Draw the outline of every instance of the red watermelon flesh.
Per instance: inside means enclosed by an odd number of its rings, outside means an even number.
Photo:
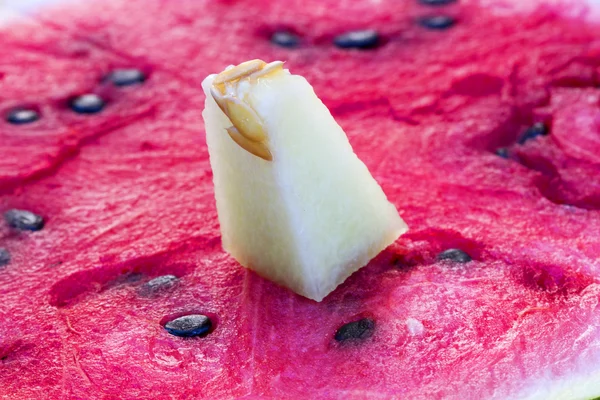
[[[0,223],[0,244],[12,258],[0,271],[2,298],[0,332],[0,385],[3,398],[388,398],[550,398],[564,388],[581,391],[581,398],[598,396],[599,361],[600,197],[598,138],[597,25],[563,17],[550,7],[534,7],[535,12],[500,15],[469,1],[434,8],[410,1],[292,2],[110,0],[101,10],[63,6],[2,30],[0,65],[2,113],[24,104],[40,111],[40,120],[23,126],[0,122],[0,210],[27,209],[47,219],[43,230],[27,233]],[[243,269],[221,249],[209,164],[200,113],[204,101],[199,84],[205,75],[250,58],[285,59],[292,72],[306,76],[348,134],[350,141],[412,230],[320,303],[304,299]],[[162,326],[174,317],[197,312],[211,317],[214,329],[205,337],[185,339],[171,335]],[[339,49],[331,43],[339,33],[366,28],[379,31],[380,43],[369,50]],[[106,99],[107,105],[99,114],[79,115],[68,107],[69,98],[95,92]],[[118,88],[102,80],[114,68],[141,68],[148,78],[141,84]],[[338,342],[335,335],[344,324],[365,319],[374,322],[361,338]],[[177,275],[178,284],[149,296],[141,290],[152,277]],[[456,24],[444,30],[425,29],[418,19],[433,15],[454,16]],[[297,34],[301,43],[292,49],[269,42],[272,33],[283,30]],[[436,260],[441,251],[460,248],[474,260],[467,263]],[[547,127],[547,133],[518,144],[525,131],[538,122]]]

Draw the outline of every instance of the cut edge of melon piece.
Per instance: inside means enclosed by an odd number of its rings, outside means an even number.
[[[365,265],[408,229],[378,184],[354,152],[344,132],[304,78],[291,74],[278,62],[268,64],[258,60],[252,60],[205,79],[202,85],[207,96],[203,114],[211,163],[217,208],[224,249],[242,265],[255,271],[260,275],[313,300],[320,301],[353,273]],[[269,157],[252,147],[258,144],[268,150]]]

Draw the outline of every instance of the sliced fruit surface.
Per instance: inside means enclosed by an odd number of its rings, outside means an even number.
[[[43,11],[24,22],[1,29],[0,80],[3,111],[23,106],[17,124],[1,121],[0,268],[0,398],[65,398],[173,398],[456,399],[590,399],[598,396],[600,267],[598,179],[597,137],[599,42],[597,13],[577,1],[456,1],[434,6],[422,1],[217,1],[109,0],[102,7],[76,4]],[[286,68],[307,79],[346,134],[351,146],[411,229],[317,304],[245,269],[222,248],[208,148],[201,113],[206,97],[199,89],[203,76],[254,58],[285,61]],[[114,95],[98,113],[80,114],[70,109],[70,100],[88,93],[101,95],[100,85]],[[5,214],[13,209],[30,212],[45,221],[38,231],[12,227]],[[113,71],[133,68],[145,72],[143,81],[127,86],[106,86]],[[54,156],[67,148],[68,157]],[[196,326],[179,325],[192,319]]]

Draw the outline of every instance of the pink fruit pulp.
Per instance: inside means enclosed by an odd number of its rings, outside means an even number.
[[[599,372],[600,188],[598,68],[600,61],[598,26],[563,17],[550,7],[539,7],[535,13],[498,16],[471,2],[433,8],[409,1],[304,2],[111,0],[98,9],[79,6],[48,11],[2,30],[0,111],[25,104],[40,110],[41,120],[19,127],[0,121],[0,210],[25,209],[44,215],[47,224],[40,232],[22,232],[0,224],[0,245],[11,253],[11,262],[0,271],[0,357],[2,397],[19,399],[64,398],[348,398],[474,399],[519,397],[549,377],[555,380]],[[348,134],[350,142],[413,229],[320,303],[311,302],[243,269],[221,249],[208,159],[200,113],[203,102],[199,81],[208,74],[251,58],[286,61],[292,72],[306,76]],[[183,339],[168,334],[162,326],[169,318],[194,312],[211,316],[215,329],[204,338]],[[376,29],[382,37],[378,48],[362,51],[335,48],[332,39],[350,29]],[[119,89],[100,81],[112,68],[139,67],[149,74],[145,83]],[[333,337],[343,324],[367,317],[376,322],[371,337],[339,344]],[[79,115],[68,109],[69,98],[90,91],[107,98],[107,107],[96,115]],[[176,286],[155,296],[139,296],[141,284],[166,273],[180,277]],[[442,32],[425,29],[415,21],[431,14],[452,15],[458,23]],[[268,41],[272,32],[285,29],[300,36],[299,47],[281,48]],[[436,260],[438,253],[458,247],[474,259],[466,265]],[[517,145],[520,135],[537,121],[547,124],[550,133]],[[501,147],[507,159],[494,154]]]

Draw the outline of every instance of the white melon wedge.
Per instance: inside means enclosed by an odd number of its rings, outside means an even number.
[[[406,231],[407,227],[368,170],[355,154],[344,132],[304,78],[290,73],[278,61],[268,64],[259,60],[252,60],[206,78],[202,84],[207,97],[203,114],[207,137],[223,246],[241,265],[308,298],[320,301],[350,275],[363,266]]]

